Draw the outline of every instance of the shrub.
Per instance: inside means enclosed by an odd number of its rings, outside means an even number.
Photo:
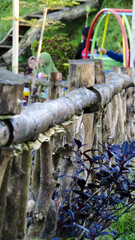
[[[41,52],[48,52],[51,56],[58,71],[62,73],[63,74],[63,78],[66,79],[68,74],[68,69],[64,67],[64,65],[63,64],[68,62],[68,60],[73,59],[75,59],[74,58],[76,51],[76,47],[77,47],[75,43],[70,41],[69,36],[68,38],[66,34],[62,34],[60,35],[57,34],[52,37],[44,37],[43,40],[42,48]],[[38,48],[38,41],[36,40],[32,42],[31,49],[35,56]]]
[[[133,178],[134,166],[133,166],[135,154],[135,141],[129,144],[126,140],[122,145],[117,144],[110,146],[106,143],[104,147],[104,152],[100,155],[92,157],[88,154],[92,151],[92,149],[82,152],[81,149],[83,145],[80,141],[75,139],[75,144],[77,145],[77,149],[75,152],[75,160],[78,165],[78,170],[74,176],[58,176],[61,177],[67,177],[73,179],[73,184],[71,189],[66,190],[67,192],[66,196],[63,195],[63,202],[59,209],[57,230],[55,236],[59,239],[76,238],[74,239],[81,240],[87,239],[93,240],[97,237],[107,235],[109,240],[109,235],[113,236],[113,239],[120,239],[121,235],[111,228],[111,224],[121,217],[120,216],[132,210],[134,205],[135,199],[134,193],[135,187],[135,181]],[[86,172],[86,178],[81,174]],[[91,180],[90,176],[95,176]]]

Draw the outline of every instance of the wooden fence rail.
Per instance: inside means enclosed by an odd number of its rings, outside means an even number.
[[[65,96],[62,96],[54,100],[49,100],[43,103],[36,102],[22,109],[21,104],[23,92],[24,82],[31,83],[31,77],[25,78],[21,76],[12,74],[3,70],[0,74],[0,93],[3,99],[1,99],[0,116],[0,217],[0,239],[4,240],[9,239],[21,239],[30,237],[31,239],[37,237],[41,239],[51,240],[54,234],[57,223],[57,213],[62,200],[60,194],[54,201],[52,197],[53,192],[58,182],[64,190],[69,188],[70,182],[66,180],[58,180],[57,174],[71,174],[74,172],[73,155],[73,142],[74,138],[80,139],[83,143],[87,143],[89,148],[99,148],[98,143],[103,144],[107,141],[110,145],[113,143],[119,143],[125,140],[130,140],[134,139],[135,128],[134,87],[133,83],[129,74],[122,73],[123,69],[118,72],[112,72],[105,77],[102,62],[80,61],[70,61],[69,70],[68,89]],[[49,88],[51,99],[57,96],[57,88],[68,87],[62,82],[57,82],[55,77],[48,82],[47,80],[37,80],[36,84],[45,86]],[[31,201],[33,205],[32,209],[28,208]],[[26,226],[26,222],[30,217],[31,221]],[[30,215],[26,220],[26,214]],[[84,146],[85,151],[88,146]]]

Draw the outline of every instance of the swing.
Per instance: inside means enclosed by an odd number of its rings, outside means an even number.
[[[91,25],[88,35],[86,45],[86,50],[84,54],[84,58],[87,59],[87,58],[98,59],[102,59],[104,64],[105,71],[106,73],[110,71],[112,65],[113,66],[120,66],[129,67],[129,48],[128,44],[127,35],[128,34],[129,41],[131,47],[131,29],[128,20],[126,16],[132,16],[132,10],[126,9],[113,9],[105,8],[107,9],[102,9],[95,17]],[[100,54],[94,54],[94,49],[98,33],[100,26],[104,18],[106,17],[106,18],[103,35],[102,39],[101,48],[103,48],[104,47],[107,30],[109,19],[110,14],[113,14],[117,19],[120,25],[121,30],[122,32],[123,52],[123,64],[111,58],[106,55],[103,55],[100,51]],[[98,23],[94,32],[92,44],[91,49],[89,54],[88,52],[90,41],[95,24],[99,17],[103,12],[104,14],[100,19]],[[127,34],[126,32],[124,24],[125,26],[126,24]],[[122,17],[119,16],[121,15]]]

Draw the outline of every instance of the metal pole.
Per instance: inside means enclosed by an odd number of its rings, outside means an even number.
[[[19,53],[18,55],[19,49],[19,0],[13,0],[13,36],[12,51],[12,72],[17,73],[18,73],[18,57]]]

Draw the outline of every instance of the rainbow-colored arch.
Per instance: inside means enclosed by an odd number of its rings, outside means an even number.
[[[120,25],[121,30],[123,35],[123,39],[124,45],[125,47],[123,52],[124,64],[125,67],[129,67],[129,47],[127,37],[127,35],[122,18],[118,15],[122,15],[128,32],[128,36],[131,44],[131,31],[130,26],[127,19],[125,15],[128,14],[130,14],[132,17],[132,10],[130,9],[117,9],[105,8],[101,10],[100,10],[95,17],[91,25],[88,35],[86,44],[86,48],[85,57],[83,58],[88,58],[88,54],[90,41],[95,24],[99,17],[102,13],[111,13],[115,16],[118,21]],[[95,41],[98,30],[98,28],[100,24],[104,17],[105,16],[103,16],[100,21],[98,25],[97,24],[97,29],[95,31],[93,38],[93,42],[91,50],[92,55],[93,53],[94,48],[95,44]],[[106,25],[104,30],[104,34],[103,39],[104,37],[105,38],[106,31],[107,27],[107,23],[108,19],[106,21]],[[103,40],[103,44],[104,42],[104,38]]]

